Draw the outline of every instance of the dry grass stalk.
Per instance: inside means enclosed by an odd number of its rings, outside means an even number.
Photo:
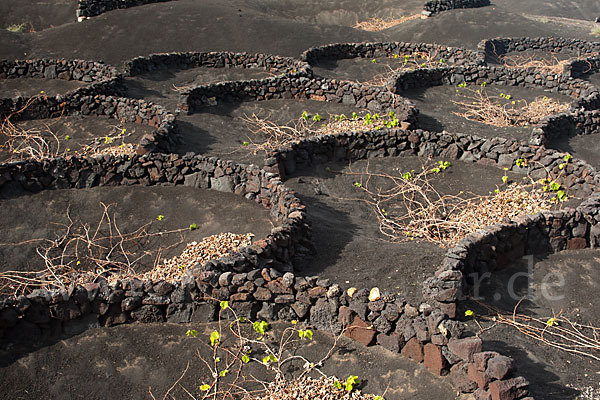
[[[586,324],[582,324],[574,322],[563,316],[561,311],[548,318],[538,318],[518,313],[517,310],[523,299],[521,299],[516,305],[512,313],[506,313],[499,310],[488,305],[478,302],[489,310],[492,314],[480,317],[495,323],[491,326],[484,329],[487,330],[491,329],[498,324],[502,324],[510,326],[516,329],[521,333],[526,336],[545,345],[567,352],[590,358],[600,362],[600,327]]]
[[[359,178],[354,185],[367,194],[369,198],[364,201],[372,207],[376,214],[381,232],[392,241],[402,241],[420,239],[435,243],[443,247],[451,247],[467,235],[475,232],[486,226],[501,223],[507,219],[530,214],[555,208],[557,201],[551,193],[544,191],[539,181],[526,184],[511,183],[496,193],[486,196],[468,195],[462,192],[455,195],[443,195],[434,188],[433,179],[443,174],[443,161],[437,167],[425,166],[417,173],[413,171],[396,176],[385,173],[371,173],[368,167],[363,171],[345,173]],[[370,181],[378,181],[373,189]]]
[[[391,18],[380,18],[374,17],[368,20],[360,22],[357,22],[354,26],[355,29],[360,29],[366,31],[375,32],[387,29],[398,25],[411,20],[420,19],[421,15],[419,14],[415,14],[410,16],[397,18],[389,17]]]
[[[556,100],[544,96],[538,97],[533,101],[528,103],[524,100],[512,100],[510,95],[488,95],[484,89],[462,89],[468,92],[460,95],[467,100],[455,101],[452,102],[465,111],[458,112],[454,112],[454,114],[470,120],[498,127],[525,127],[537,123],[542,119],[550,115],[567,111],[571,105],[565,103],[561,103]]]

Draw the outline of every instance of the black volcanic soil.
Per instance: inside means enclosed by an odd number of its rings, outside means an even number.
[[[414,102],[419,110],[418,125],[422,129],[438,132],[445,131],[461,133],[489,138],[500,137],[523,140],[528,140],[532,127],[498,127],[475,121],[471,121],[454,113],[461,113],[464,109],[454,102],[470,102],[477,95],[471,91],[478,90],[484,90],[489,97],[496,97],[502,94],[511,96],[511,101],[516,101],[519,107],[519,101],[523,104],[544,96],[566,103],[573,101],[569,97],[536,89],[517,87],[504,87],[488,85],[484,88],[474,85],[470,85],[465,88],[450,86],[436,86],[428,88],[413,89],[399,93]],[[502,105],[507,101],[502,100]]]
[[[331,1],[310,0],[306,1],[288,0],[255,0],[249,6],[256,11],[300,22],[325,25],[336,25],[352,27],[360,22],[374,18],[398,18],[420,13],[424,4],[421,0],[404,0],[400,2],[392,0],[375,0],[367,2],[352,0],[335,0]]]
[[[20,78],[16,79],[0,79],[0,97],[4,98],[17,97],[17,96],[28,97],[38,95],[55,96],[59,94],[65,94],[80,87],[88,85],[84,82],[76,81],[69,81],[61,79],[26,78],[25,78]]]
[[[568,37],[586,40],[596,40],[590,32],[596,25],[593,21],[596,15],[600,15],[600,6],[597,2],[590,0],[575,3],[569,0],[547,1],[542,8],[538,0],[500,0],[490,6],[472,9],[459,9],[441,13],[433,18],[411,21],[386,30],[385,34],[398,40],[433,43],[476,50],[477,43],[484,39],[498,37],[545,37],[549,36],[558,37]],[[550,16],[543,19],[544,14]]]
[[[296,1],[251,3],[241,0],[179,0],[174,2],[152,4],[109,12],[81,23],[70,23],[34,34],[0,31],[0,52],[7,58],[58,56],[69,58],[98,59],[117,64],[138,55],[172,51],[244,51],[296,56],[311,46],[340,42],[395,41],[429,42],[475,49],[477,43],[484,38],[503,36],[560,36],[594,40],[590,32],[594,25],[594,16],[600,15],[599,5],[593,0],[588,0],[575,3],[569,0],[557,0],[539,7],[539,0],[504,0],[488,7],[449,11],[432,18],[409,21],[381,32],[366,32],[351,28],[357,21],[377,17],[409,15],[421,8],[415,0],[402,6],[387,0],[371,5],[358,0],[309,3]],[[540,22],[538,16],[529,17],[528,13],[546,14],[563,19],[548,18],[548,22]],[[52,19],[42,11],[32,15],[45,19],[48,27]],[[358,14],[336,20],[335,14],[345,14],[345,9]],[[322,22],[316,19],[322,15]]]
[[[592,73],[585,76],[584,79],[589,81],[591,83],[597,87],[600,87],[600,72],[595,72],[597,73]]]
[[[531,295],[530,299],[523,300],[517,309],[518,313],[546,320],[556,315],[562,328],[569,328],[568,322],[561,320],[561,317],[580,324],[598,326],[600,306],[594,299],[600,287],[599,275],[600,251],[596,249],[566,251],[543,257],[535,257],[531,265],[526,258],[520,262],[501,271],[494,271],[489,281],[485,280],[479,290],[481,301],[511,315],[521,297]],[[579,391],[589,387],[595,388],[597,394],[600,371],[600,361],[556,349],[520,334],[516,329],[506,325],[498,325],[480,334],[485,349],[498,351],[515,359],[521,373],[525,374],[531,383],[530,387],[531,393],[536,399],[567,399],[578,398]],[[479,305],[468,301],[463,304],[464,310],[471,309],[476,315],[485,315],[487,311]],[[479,328],[473,321],[469,321],[467,326],[476,333]],[[600,352],[589,349],[588,353],[600,357]],[[482,327],[487,328],[492,323],[482,321]],[[511,276],[514,284],[510,286]]]
[[[555,139],[547,143],[547,147],[556,149],[562,152],[567,152],[571,154],[576,158],[584,160],[598,170],[600,170],[600,134],[596,133],[596,134],[576,136]]]
[[[137,76],[124,79],[124,82],[128,90],[126,96],[140,99],[144,99],[161,105],[172,111],[175,111],[179,97],[179,90],[188,87],[203,85],[227,81],[238,80],[261,79],[273,76],[265,70],[250,68],[193,68],[185,70],[166,69],[143,74]]]
[[[257,129],[254,125],[249,124],[244,120],[254,115],[263,119],[267,118],[278,125],[294,126],[302,116],[303,110],[309,114],[309,122],[318,128],[318,123],[313,123],[312,119],[317,113],[322,116],[321,124],[341,113],[350,118],[353,112],[364,116],[365,111],[354,106],[337,103],[331,103],[312,100],[291,100],[278,99],[265,101],[224,104],[204,108],[190,115],[180,115],[177,121],[179,143],[176,148],[176,152],[183,154],[191,151],[201,154],[212,154],[242,162],[262,165],[266,153],[252,143],[259,145],[265,141],[264,135],[253,133],[251,129]],[[250,144],[245,146],[244,142]]]
[[[96,328],[94,321],[88,321],[92,327],[83,333],[54,343],[35,351],[25,348],[0,349],[0,392],[8,398],[63,398],[66,392],[69,398],[102,399],[150,399],[149,390],[157,398],[162,398],[183,373],[183,377],[170,394],[177,399],[188,397],[185,390],[200,398],[199,386],[212,378],[201,358],[212,363],[212,349],[207,344],[211,332],[219,329],[218,323],[160,324],[131,324],[108,328]],[[330,357],[324,361],[322,371],[329,375],[335,375],[344,380],[350,375],[357,375],[362,383],[359,388],[366,393],[383,394],[390,400],[425,400],[434,398],[453,399],[457,398],[447,379],[433,377],[424,367],[379,347],[365,347],[342,336]],[[325,333],[314,331],[313,340],[293,343],[285,347],[284,355],[298,354],[315,363],[322,359],[334,345],[334,339]],[[273,349],[277,349],[283,330],[290,327],[289,323],[278,322],[271,325],[265,339]],[[250,380],[249,374],[260,380],[271,380],[273,375],[257,363],[251,362],[243,371]],[[222,347],[233,349],[236,344],[224,323],[221,338]],[[294,362],[283,369],[288,379],[299,374],[304,362]],[[252,356],[262,359],[264,355],[254,344]],[[185,336],[188,329],[198,330],[197,339]],[[248,383],[244,387],[258,389],[260,385]],[[254,337],[250,332],[245,328],[244,334]]]
[[[35,34],[16,34],[6,31],[0,31],[0,52],[7,58],[54,56],[60,55],[66,58],[99,59],[115,65],[137,56],[160,52],[185,51],[241,51],[296,56],[312,45],[320,45],[336,42],[382,40],[383,35],[360,31],[347,27],[332,25],[315,25],[291,20],[256,11],[244,0],[179,0],[170,2],[151,4],[108,12],[83,22],[64,25]]]
[[[35,149],[35,155],[42,149],[46,148],[45,155],[75,154],[96,149],[100,150],[109,147],[117,147],[126,144],[137,145],[145,134],[151,134],[156,129],[148,125],[129,123],[123,123],[119,120],[92,116],[65,116],[58,118],[18,121],[13,123],[19,135],[26,133],[31,136],[27,140],[17,139],[12,143],[12,147],[8,146],[7,135],[0,136],[0,144],[5,146],[0,149],[0,161],[13,160],[21,158],[32,158],[28,152],[20,154],[15,154],[10,150],[30,146]],[[47,148],[39,145],[41,141],[32,138],[32,136],[39,136],[47,143]],[[12,134],[16,132],[11,130]]]
[[[596,0],[497,0],[489,7],[448,11],[427,19],[415,19],[380,32],[367,32],[350,28],[356,23],[370,18],[418,14],[425,0],[364,2],[359,0],[302,1],[296,0],[181,0],[112,11],[79,24],[74,22],[76,0],[3,0],[0,5],[0,54],[7,59],[51,57],[102,60],[117,66],[135,56],[177,51],[248,51],[296,57],[310,47],[339,42],[388,41],[425,42],[475,49],[480,40],[493,37],[548,36],[598,40],[590,31],[598,26],[592,21],[600,15],[600,3]],[[157,325],[130,325],[107,329],[90,329],[81,335],[51,344],[40,343],[41,349],[14,349],[1,354],[0,391],[5,398],[148,398],[148,385],[160,399],[182,372],[197,346],[189,346],[184,335],[189,326]],[[314,192],[313,178],[327,183],[332,188],[347,186],[327,170],[310,169],[289,180],[309,204],[317,223],[314,228],[321,255],[307,271],[320,272],[340,284],[358,282],[357,286],[394,286],[396,264],[416,296],[418,286],[442,254],[441,249],[411,242],[393,252],[382,246],[375,226],[364,223],[369,211]],[[452,399],[455,393],[441,380],[423,372],[423,368],[380,349],[349,347],[333,354],[338,366],[330,369],[342,378],[354,373],[367,381],[366,390],[381,395],[388,384],[387,399]],[[487,333],[486,347],[499,349],[518,359],[521,373],[531,381],[532,394],[540,399],[576,398],[579,392],[566,388],[567,384],[580,388],[598,383],[597,365],[590,367],[548,348],[520,339],[518,335],[495,328]],[[213,152],[224,155],[243,140],[233,131],[228,139],[221,139],[234,123],[229,110],[216,110],[215,115],[182,116],[180,130],[188,135],[179,151]],[[26,195],[15,200],[15,210],[33,219],[23,234],[51,221],[43,213],[55,195],[63,202],[56,215],[71,201],[81,200],[81,205],[93,210],[100,197],[84,195],[85,190],[63,198],[59,192],[38,194],[42,200],[25,205]],[[590,277],[590,271],[577,266],[586,266],[586,257],[567,252],[567,262],[550,258],[559,267],[565,263],[569,272],[567,296],[576,302],[562,307],[587,307],[597,321],[598,309],[587,305],[598,290],[580,284],[580,276]],[[444,105],[451,96],[442,94],[419,105],[434,127],[476,133],[482,136],[509,135],[505,132],[495,132],[486,125],[468,127],[443,120],[452,113]],[[156,218],[157,211],[165,215],[164,223],[174,216],[166,210],[197,194],[177,196],[165,195],[156,207],[136,218]],[[466,180],[486,190],[500,180],[501,170],[488,174],[479,165],[466,171],[484,175],[465,175]],[[132,87],[131,93],[168,102],[170,90],[161,89],[162,80],[154,87]],[[186,388],[198,385],[205,373],[192,366],[182,382]],[[13,33],[4,29],[10,25],[24,23],[38,32]],[[356,76],[346,75],[347,79],[368,79],[372,72],[367,65],[356,69]],[[318,332],[314,355],[325,352]],[[597,165],[595,155],[581,151],[578,155]],[[122,193],[112,188],[107,198],[119,201]],[[19,217],[2,213],[4,218],[21,227]],[[219,208],[209,203],[193,213]],[[374,267],[372,259],[382,251],[382,256]],[[214,328],[204,325],[198,329],[205,333]],[[286,116],[296,118],[300,107]],[[598,274],[585,281],[598,283]],[[582,147],[592,149],[593,143],[583,142]],[[588,79],[600,85],[596,74]],[[150,197],[145,191],[140,202]],[[234,131],[247,132],[240,125]],[[52,90],[49,84],[39,90]],[[190,224],[187,215],[181,223]],[[180,390],[177,398],[187,397]],[[37,93],[36,83],[30,89]],[[595,141],[592,137],[577,139]]]
[[[37,32],[54,27],[75,22],[76,16],[77,0],[39,0],[33,1],[11,0],[3,0],[2,9],[2,13],[0,13],[0,29],[5,29],[12,25],[25,24],[24,32],[28,33]]]
[[[361,82],[372,82],[383,85],[386,79],[392,75],[394,70],[416,68],[421,63],[426,60],[410,58],[405,65],[403,56],[398,58],[388,57],[362,58],[357,58],[333,60],[325,60],[313,65],[313,72],[317,75],[332,79],[356,81]],[[436,63],[432,61],[431,65],[443,66],[449,64],[440,63]]]
[[[187,242],[198,241],[207,236],[225,232],[254,234],[256,241],[270,233],[271,226],[268,209],[234,194],[183,187],[156,186],[152,187],[132,186],[128,187],[98,187],[90,189],[77,189],[45,191],[36,194],[24,195],[1,200],[4,223],[12,228],[0,231],[0,270],[41,270],[45,267],[35,248],[48,244],[37,239],[55,239],[65,233],[65,225],[69,225],[68,214],[74,222],[74,228],[85,224],[93,229],[99,226],[104,209],[100,203],[110,206],[108,213],[122,233],[131,233],[149,223],[148,232],[163,232],[183,228],[183,239],[176,233],[152,239],[141,248],[154,251],[159,244],[165,250],[160,258],[168,258],[180,254]],[[155,262],[152,255],[141,260],[135,271],[144,272]],[[101,226],[101,232],[108,233],[108,226],[105,219]],[[198,230],[189,231],[189,225],[196,223]],[[174,248],[166,249],[171,245],[179,243],[182,239],[183,243]],[[17,247],[9,244],[31,241]],[[7,195],[5,186],[0,195]],[[158,215],[164,215],[163,219],[157,221]]]
[[[368,167],[369,171],[400,175],[404,172],[413,170],[420,171],[425,160],[417,157],[403,157],[387,159],[379,158],[351,163],[331,162],[298,172],[286,182],[307,205],[308,213],[313,223],[313,235],[318,255],[300,265],[302,275],[319,275],[339,284],[345,289],[349,287],[365,288],[378,287],[383,291],[399,294],[414,305],[421,301],[421,287],[423,280],[432,275],[439,266],[445,253],[444,249],[433,243],[417,240],[393,243],[380,232],[376,216],[370,206],[363,201],[369,199],[365,192],[355,186],[353,182],[361,182],[360,176],[347,174],[352,171],[361,174]],[[461,191],[484,195],[491,193],[501,181],[504,171],[497,168],[453,161],[451,166],[440,175],[439,179],[434,178],[434,186],[440,193],[456,195]],[[371,191],[381,186],[371,182]]]

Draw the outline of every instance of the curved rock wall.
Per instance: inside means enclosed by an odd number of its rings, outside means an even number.
[[[78,0],[78,7],[76,11],[76,15],[79,22],[87,18],[97,16],[105,12],[116,9],[127,8],[146,4],[171,1],[172,0]]]
[[[593,42],[576,39],[545,37],[529,38],[531,37],[520,37],[516,38],[502,38],[488,39],[481,41],[478,45],[478,49],[486,59],[495,58],[511,53],[529,51],[542,51],[555,54],[565,54],[572,57],[564,64],[562,75],[565,77],[578,78],[588,72],[598,70],[598,58],[597,54],[600,50],[600,44],[597,42]]]
[[[6,98],[0,98],[0,118],[26,108],[12,117],[29,119],[44,118],[38,115],[50,115],[50,113],[42,111],[50,103],[60,104],[67,98],[72,96],[93,94],[116,95],[121,93],[121,75],[117,69],[103,63],[82,60],[48,59],[35,59],[31,60],[19,60],[15,61],[7,60],[0,61],[0,79],[11,79],[34,78],[53,79],[74,80],[89,83],[89,85],[69,92],[51,97],[42,94],[28,97]],[[54,109],[53,112],[61,110]]]
[[[451,65],[476,64],[482,64],[484,60],[480,53],[458,48],[441,46],[434,44],[395,42],[375,42],[371,43],[340,43],[311,48],[302,53],[300,59],[313,65],[322,61],[355,58],[392,57],[396,55],[403,56],[405,53],[409,55],[418,52],[422,52],[432,56],[434,61],[438,61],[442,60]]]
[[[425,11],[431,14],[435,14],[440,12],[454,9],[469,8],[477,8],[487,6],[491,4],[489,0],[430,0],[425,3],[424,8]]]
[[[307,74],[308,65],[305,63],[293,58],[262,54],[237,53],[225,52],[177,52],[173,53],[159,53],[144,57],[137,57],[125,63],[123,68],[126,76],[134,76],[149,72],[166,68],[188,69],[200,67],[215,68],[259,68],[275,74],[282,74],[303,75]]]
[[[195,322],[215,320],[219,301],[226,300],[241,315],[254,319],[304,320],[318,329],[339,333],[347,327],[346,335],[366,345],[376,343],[424,364],[435,375],[449,374],[457,389],[480,398],[526,397],[528,382],[514,372],[514,361],[495,352],[482,352],[482,341],[476,337],[461,338],[464,329],[456,319],[457,304],[473,282],[469,275],[491,272],[527,254],[599,246],[600,242],[600,178],[588,164],[575,160],[562,167],[564,154],[516,140],[399,129],[387,129],[371,132],[354,132],[310,138],[270,153],[264,170],[214,158],[190,155],[180,156],[155,153],[125,157],[100,156],[80,158],[70,157],[37,162],[25,161],[0,165],[0,187],[16,185],[28,191],[92,187],[98,185],[181,185],[232,192],[268,207],[279,225],[266,238],[227,257],[196,266],[177,282],[128,280],[109,283],[104,279],[79,286],[53,291],[37,290],[24,297],[0,299],[0,337],[32,341],[55,335],[76,333],[95,323],[109,326],[133,320],[143,322]],[[489,227],[469,236],[448,251],[438,271],[423,283],[424,302],[412,306],[393,294],[373,292],[365,288],[345,293],[335,283],[316,277],[295,276],[292,261],[313,251],[304,205],[282,182],[284,176],[299,168],[332,160],[348,160],[407,155],[436,157],[502,167],[517,171],[516,159],[527,160],[527,172],[534,178],[543,178],[549,170],[568,191],[587,197],[580,207],[519,218],[509,223]],[[575,98],[569,113],[549,117],[537,127],[543,139],[566,132],[591,133],[599,127],[598,90],[586,82],[531,70],[512,70],[482,65],[482,54],[447,49],[444,57],[461,66],[403,72],[389,82],[389,89],[318,78],[310,79],[311,71],[303,61],[291,75],[263,80],[237,81],[192,88],[182,95],[181,108],[189,112],[223,102],[293,98],[349,103],[375,111],[394,110],[403,120],[414,123],[418,110],[399,94],[410,88],[466,82],[546,88]],[[159,127],[167,137],[155,141],[170,141],[174,117],[160,107],[142,101],[108,96],[86,87],[66,97],[44,99],[38,108],[33,107],[31,117],[39,118],[61,112],[112,116]],[[199,65],[215,67],[258,67],[289,74],[289,59],[232,53],[169,53],[136,58],[125,65],[126,74],[135,75],[173,64],[177,68],[192,68]],[[341,44],[310,49],[302,55],[304,62],[328,57],[367,56],[430,46],[395,44]]]
[[[416,121],[417,111],[412,102],[383,88],[364,85],[356,83],[318,78],[311,79],[304,77],[279,77],[263,80],[235,81],[195,87],[182,93],[179,106],[183,111],[194,112],[204,107],[224,103],[251,101],[260,101],[274,99],[310,99],[319,101],[348,104],[378,112],[385,112],[394,111],[399,120],[411,123]]]
[[[458,85],[464,82],[470,85],[481,85],[516,86],[543,89],[569,96],[573,98],[568,112],[546,117],[534,126],[529,142],[534,145],[542,145],[546,143],[547,139],[562,136],[577,132],[584,132],[591,133],[600,129],[600,125],[596,124],[593,110],[600,106],[600,90],[588,82],[578,79],[566,78],[560,75],[549,72],[543,73],[533,68],[516,69],[512,68],[479,66],[468,66],[425,69],[401,72],[389,81],[388,85],[391,91],[400,95],[403,91],[418,88],[442,85]]]

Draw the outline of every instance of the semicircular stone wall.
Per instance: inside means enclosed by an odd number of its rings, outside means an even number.
[[[600,90],[588,82],[579,79],[565,78],[558,74],[550,72],[543,73],[534,68],[527,68],[519,69],[491,66],[467,66],[421,69],[400,72],[388,82],[389,89],[395,93],[401,95],[403,91],[416,88],[444,85],[458,85],[464,83],[478,85],[518,86],[523,87],[539,88],[569,96],[574,99],[566,112],[546,117],[534,126],[529,142],[534,145],[544,145],[548,138],[578,134],[589,134],[598,130],[598,108],[600,104]]]
[[[100,62],[80,60],[50,59],[34,59],[30,60],[0,60],[0,79],[11,79],[34,78],[70,80],[85,82],[87,85],[64,94],[59,94],[55,96],[40,95],[24,97],[8,98],[0,98],[0,118],[21,110],[17,117],[27,119],[31,108],[41,110],[48,107],[47,104],[37,104],[43,102],[52,102],[59,104],[69,97],[77,95],[102,94],[107,95],[119,95],[121,91],[121,75],[117,69],[113,67]]]
[[[174,52],[172,53],[160,53],[137,57],[124,63],[123,68],[125,76],[134,76],[166,68],[188,69],[201,67],[208,68],[258,68],[274,74],[308,75],[307,64],[294,58],[263,54],[223,52]]]

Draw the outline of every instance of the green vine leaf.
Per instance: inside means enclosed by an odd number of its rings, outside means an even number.
[[[197,335],[198,331],[193,329],[191,330],[187,330],[186,335],[186,336],[190,337],[191,336],[195,338],[197,337]]]
[[[213,331],[210,336],[210,338],[211,346],[216,347],[219,343],[220,336],[219,332],[215,331]]]

